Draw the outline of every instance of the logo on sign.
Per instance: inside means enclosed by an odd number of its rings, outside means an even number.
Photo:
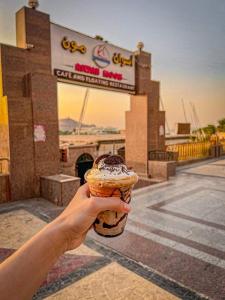
[[[93,50],[93,54],[92,58],[94,62],[98,67],[103,68],[107,67],[110,63],[110,55],[108,50],[106,46],[107,45],[97,45]]]

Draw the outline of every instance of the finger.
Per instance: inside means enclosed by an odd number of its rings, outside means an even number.
[[[98,213],[102,211],[109,210],[111,210],[119,212],[123,212],[127,213],[130,212],[131,208],[129,204],[126,203],[119,198],[115,197],[109,197],[105,198],[99,197],[91,197],[92,205],[92,210],[97,212]]]

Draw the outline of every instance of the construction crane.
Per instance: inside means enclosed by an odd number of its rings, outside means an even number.
[[[197,113],[195,106],[191,101],[190,104],[192,109],[193,117],[193,119],[196,131],[197,137],[201,140],[205,138],[206,137],[205,133],[201,127],[200,121],[198,116]]]
[[[199,140],[201,140],[201,133],[199,132],[199,128],[197,123],[196,120],[195,116],[193,110],[194,112],[193,105],[190,101],[189,103],[191,107],[191,115],[190,113],[191,117],[191,120],[197,136],[198,141]]]
[[[181,98],[181,99],[183,110],[185,122],[188,123],[186,112],[183,98]]]
[[[85,94],[82,107],[81,109],[80,118],[79,116],[79,121],[78,125],[77,134],[80,135],[80,133],[84,117],[87,106],[88,99],[89,95],[89,88],[87,88]]]
[[[165,116],[166,127],[168,136],[169,135],[171,134],[169,124],[167,119]],[[163,111],[165,111],[163,100],[160,96],[160,100],[161,106]]]

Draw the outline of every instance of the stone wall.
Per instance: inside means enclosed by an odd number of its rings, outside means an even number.
[[[55,77],[51,75],[51,54],[50,31],[50,22],[49,15],[24,7],[16,14],[17,32],[17,47],[1,45],[1,57],[3,76],[3,94],[7,96],[8,102],[9,135],[10,143],[10,164],[11,168],[10,172],[11,192],[13,200],[27,199],[40,196],[40,176],[46,176],[59,173],[60,164],[59,159],[58,117],[57,106],[57,82]],[[46,140],[41,142],[34,141],[34,129],[35,125],[42,125],[45,130],[46,136]],[[26,50],[27,44],[32,45],[32,48]]]
[[[148,147],[148,142],[147,138],[148,130],[148,116],[147,112],[148,102],[148,97],[145,95],[141,96],[131,96],[130,105],[131,108],[129,112],[126,112],[126,129],[125,152],[125,156],[127,165],[132,168],[142,176],[147,176]]]
[[[136,55],[136,65],[135,63],[136,73],[137,95],[131,97],[131,102],[130,111],[126,113],[126,134],[125,155],[127,164],[132,167],[139,175],[149,177],[148,164],[148,152],[157,150],[162,151],[165,149],[165,112],[160,111],[160,83],[156,81],[151,80],[151,55],[142,51]]]
[[[175,176],[176,174],[176,167],[177,163],[174,161],[150,161],[149,159],[148,164],[149,176],[154,179],[157,179],[168,180],[170,176]]]
[[[8,109],[7,98],[3,93],[2,63],[1,58],[1,53],[0,56],[0,158],[9,159],[9,139],[8,118]],[[9,173],[9,171],[7,161],[0,161],[0,173]],[[1,52],[1,48],[0,46],[0,50]]]
[[[98,156],[97,144],[91,144],[93,145],[77,146],[69,146],[68,151],[69,151],[68,156],[68,162],[61,162],[61,173],[66,174],[72,176],[77,176],[76,169],[76,164],[79,157],[85,153],[86,153],[92,156],[93,160],[94,159]]]

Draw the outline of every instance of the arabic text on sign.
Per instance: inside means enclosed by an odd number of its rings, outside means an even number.
[[[61,44],[63,48],[63,49],[68,50],[72,53],[76,52],[77,51],[81,53],[81,54],[85,54],[87,50],[86,46],[85,45],[81,45],[79,46],[76,41],[70,41],[66,38],[68,37],[64,37],[61,43]]]
[[[121,57],[123,56],[119,53],[114,53],[113,57],[112,58],[113,63],[115,64],[119,64],[121,67],[126,66],[131,66],[132,68],[133,64],[133,57],[131,54],[129,58]]]

